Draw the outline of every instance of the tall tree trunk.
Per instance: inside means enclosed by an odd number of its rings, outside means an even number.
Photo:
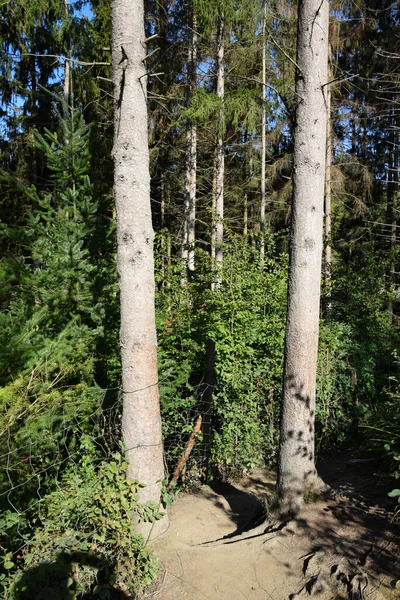
[[[387,217],[390,224],[390,250],[393,255],[389,278],[389,284],[390,294],[388,304],[389,319],[392,324],[394,320],[394,309],[392,296],[396,280],[396,262],[395,254],[397,243],[397,214],[398,210],[397,206],[399,179],[399,148],[398,144],[399,140],[398,132],[395,123],[395,119],[393,119],[391,142],[391,148],[388,175],[387,198]]]
[[[144,37],[144,12],[142,0],[112,0],[112,47],[115,102],[114,137],[114,190],[116,205],[117,231],[117,264],[119,280],[121,316],[120,336],[122,367],[123,403],[122,432],[128,464],[127,478],[138,480],[146,485],[140,492],[141,502],[152,501],[159,504],[161,487],[164,474],[158,382],[157,351],[154,299],[155,290],[153,246],[154,236],[151,211],[147,118],[147,91]],[[167,526],[167,517],[153,525],[149,523],[138,524],[138,530],[148,537],[161,533]]]
[[[219,16],[218,20],[216,73],[217,79],[217,95],[220,100],[220,108],[217,126],[217,139],[214,170],[213,195],[214,241],[215,261],[217,270],[216,279],[216,286],[220,286],[221,280],[219,270],[222,264],[223,258],[223,229],[224,207],[224,135],[225,127],[224,108],[223,104],[224,100],[224,45],[225,25],[223,16]]]
[[[244,197],[243,214],[243,236],[246,242],[247,242],[248,236],[248,188],[247,190],[246,188]]]
[[[161,189],[160,190],[161,205],[160,208],[160,236],[161,268],[161,286],[163,290],[165,287],[165,278],[166,248],[166,239],[165,218],[166,192],[166,183],[165,172],[161,173],[160,182]]]
[[[331,228],[331,173],[332,151],[332,136],[333,134],[331,116],[331,87],[329,84],[326,88],[327,120],[326,149],[325,189],[325,271],[325,283],[327,295],[330,296],[331,278],[331,265],[332,261],[331,254],[332,243],[331,238],[332,233]],[[331,67],[329,66],[328,76],[329,82],[332,80],[332,76]]]
[[[65,58],[65,68],[64,77],[63,96],[66,107],[66,109],[69,105],[70,99],[70,59],[66,57]]]
[[[184,218],[182,254],[182,258],[184,262],[184,269],[193,272],[195,269],[195,229],[196,207],[196,180],[197,158],[197,130],[196,123],[191,119],[187,124],[185,191]],[[191,34],[191,41],[189,49],[188,71],[188,100],[195,94],[197,85],[197,46],[198,42],[196,18],[192,7],[192,12],[190,22]]]
[[[299,99],[296,115],[293,180],[293,197],[288,295],[288,311],[286,329],[284,375],[278,467],[278,493],[283,514],[295,514],[301,507],[304,493],[311,489],[321,489],[322,483],[317,476],[315,467],[314,436],[316,379],[319,321],[321,266],[323,243],[323,218],[327,116],[326,97],[328,46],[329,0],[301,0],[298,10],[296,94]]]
[[[244,190],[243,213],[243,236],[246,243],[247,243],[248,233],[248,203],[249,181],[249,175],[248,152],[247,148],[249,141],[249,137],[247,127],[244,132],[244,136],[243,143],[245,151],[244,150],[243,170]]]
[[[263,54],[262,59],[262,108],[261,131],[261,191],[260,214],[260,229],[261,235],[260,258],[261,265],[264,265],[265,249],[265,223],[266,201],[266,120],[266,107],[265,103],[266,81],[266,27],[267,7],[266,0],[264,0],[264,9],[263,22],[262,41],[263,39],[262,50]]]
[[[69,118],[70,97],[71,81],[71,66],[70,61],[71,49],[69,46],[69,40],[66,40],[65,56],[64,77],[63,87],[64,113],[64,117]],[[65,20],[68,21],[69,17],[69,9],[67,0],[65,0],[64,5],[65,16]],[[66,137],[64,142],[68,145],[71,141]]]
[[[71,48],[68,39],[66,43],[67,47],[65,49],[65,67],[64,76],[63,97],[67,109],[70,102],[70,89],[71,85],[70,82],[71,72],[70,74],[71,68],[70,62]],[[69,18],[69,11],[68,0],[64,0],[64,5],[65,17],[66,23]]]

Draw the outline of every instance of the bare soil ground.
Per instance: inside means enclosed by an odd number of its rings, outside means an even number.
[[[287,522],[265,523],[265,498],[273,493],[275,482],[274,474],[266,469],[259,469],[244,479],[212,489],[207,486],[192,494],[182,494],[170,510],[170,526],[167,533],[153,542],[151,547],[161,562],[161,573],[157,583],[144,594],[147,599],[178,600],[183,597],[192,600],[294,600],[298,598],[316,597],[322,600],[400,600],[400,543],[399,526],[389,522],[393,503],[387,496],[388,489],[375,478],[370,466],[346,466],[350,457],[342,455],[336,459],[322,462],[319,467],[320,474],[336,491],[335,498],[308,504],[297,518]]]

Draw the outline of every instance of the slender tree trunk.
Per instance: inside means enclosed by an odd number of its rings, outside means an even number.
[[[246,242],[247,242],[248,236],[248,190],[246,189],[244,198],[243,215],[243,236]]]
[[[211,240],[211,261],[213,266],[215,266],[216,248],[216,183],[217,161],[217,155],[216,152],[214,156],[213,167],[212,195],[212,203],[211,207],[212,217]],[[212,285],[212,289],[214,289],[214,282]]]
[[[166,242],[166,231],[164,230],[165,224],[165,205],[166,189],[165,172],[161,173],[160,182],[161,189],[160,192],[161,203],[160,210],[160,232],[161,240],[160,238],[161,262],[161,286],[163,290],[165,287],[165,278]]]
[[[140,492],[141,502],[152,501],[159,504],[161,485],[164,475],[158,383],[157,352],[154,300],[155,289],[153,247],[154,236],[151,211],[147,118],[147,92],[144,35],[144,12],[142,0],[112,0],[112,48],[115,103],[114,138],[114,190],[116,205],[117,231],[117,262],[120,292],[121,319],[120,338],[121,348],[123,399],[122,432],[128,464],[127,478],[138,480],[146,485]],[[156,524],[142,523],[138,525],[139,531],[150,538],[167,528],[167,516]]]
[[[225,25],[223,17],[221,15],[218,20],[216,73],[217,79],[217,95],[221,103],[217,127],[217,137],[213,191],[214,225],[215,253],[215,261],[217,270],[216,281],[216,287],[220,286],[221,280],[219,270],[222,264],[223,258],[223,229],[224,207],[224,137],[225,123],[223,101],[224,103],[224,47]]]
[[[329,84],[326,88],[327,120],[326,167],[325,172],[325,284],[328,297],[330,296],[331,278],[331,265],[332,261],[331,254],[332,244],[331,237],[332,233],[331,226],[331,173],[332,151],[332,134],[333,134],[331,118],[331,87]],[[331,68],[329,67],[328,77],[330,82],[332,79]]]
[[[299,4],[296,87],[296,94],[299,99],[296,115],[293,180],[293,197],[290,258],[288,289],[288,311],[286,329],[284,377],[278,467],[278,493],[283,514],[295,514],[301,507],[304,493],[311,489],[321,489],[322,483],[317,477],[314,452],[314,432],[316,379],[319,321],[321,266],[323,243],[323,218],[327,116],[326,97],[328,46],[329,0],[302,0]]]
[[[393,119],[393,133],[391,137],[392,146],[391,153],[391,159],[389,165],[387,199],[387,206],[388,220],[390,224],[390,249],[393,255],[392,263],[390,268],[389,285],[390,292],[392,295],[394,289],[396,278],[396,265],[395,252],[397,244],[397,200],[399,192],[398,188],[399,184],[399,149],[398,144],[399,138],[397,129],[395,123],[395,119]],[[389,319],[392,324],[394,320],[394,309],[392,297],[390,294],[388,305]]]
[[[256,254],[256,243],[255,234],[258,223],[254,223],[254,207],[252,202],[250,202],[250,206],[248,208],[249,220],[250,228],[252,223],[254,225],[250,230],[250,240],[252,248],[252,254],[254,258]],[[250,181],[253,181],[254,167],[253,145],[251,143],[249,151],[249,173]]]
[[[195,269],[195,230],[196,208],[196,180],[197,158],[197,129],[196,124],[192,119],[187,123],[186,142],[186,162],[185,185],[184,222],[182,252],[182,257],[184,264],[183,269],[193,272]],[[192,13],[190,22],[191,34],[191,41],[189,49],[188,66],[188,83],[189,87],[188,96],[188,100],[195,94],[197,85],[197,46],[198,42],[196,18],[192,7]]]
[[[63,98],[67,109],[70,103],[70,93],[71,85],[70,81],[71,75],[71,68],[70,61],[71,49],[69,46],[69,41],[66,42],[67,46],[65,53],[65,68],[64,75]],[[65,18],[67,22],[69,18],[69,10],[68,1],[64,0]],[[69,54],[69,56],[66,55]]]
[[[265,223],[266,201],[266,107],[265,103],[266,81],[266,28],[267,6],[266,1],[264,2],[263,30],[262,35],[263,45],[262,50],[263,54],[262,59],[262,108],[261,131],[261,191],[260,214],[260,229],[261,235],[260,258],[261,265],[264,265],[265,249]]]
[[[63,92],[64,107],[63,109],[65,118],[68,118],[69,114],[70,100],[71,78],[71,69],[70,58],[67,54],[71,55],[71,50],[69,46],[69,40],[66,42],[65,55],[64,77]],[[69,18],[69,9],[67,0],[65,0],[64,3],[65,16],[66,22]],[[64,142],[68,145],[71,141],[66,137]]]
[[[244,133],[244,145],[245,153],[244,151],[243,170],[244,190],[243,213],[243,236],[247,244],[248,232],[248,199],[249,177],[249,170],[247,145],[249,141],[249,137],[247,128]]]
[[[69,58],[65,57],[65,65],[64,80],[63,95],[64,101],[67,108],[69,106],[70,98],[70,62]]]
[[[36,63],[36,59],[33,55],[31,58],[32,62],[31,80],[32,96],[32,121],[35,123],[37,119],[37,84]],[[38,150],[35,144],[32,153],[32,182],[35,186],[37,185],[38,165]]]

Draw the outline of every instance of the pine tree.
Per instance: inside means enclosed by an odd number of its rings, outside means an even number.
[[[112,16],[113,32],[113,77],[115,96],[114,142],[114,188],[117,217],[117,258],[120,292],[121,314],[120,342],[121,346],[123,401],[122,430],[128,464],[127,477],[145,484],[140,494],[142,502],[150,501],[159,505],[164,470],[158,383],[157,348],[154,299],[155,293],[153,243],[154,235],[151,216],[149,158],[147,120],[144,17],[142,0],[114,0]],[[139,531],[149,537],[161,532],[167,527],[167,516],[156,525],[152,523],[141,523]]]
[[[32,373],[39,382],[45,372],[47,382],[51,377],[62,379],[75,378],[77,361],[94,366],[89,357],[93,355],[95,341],[101,332],[101,307],[93,301],[96,278],[96,266],[90,251],[95,232],[97,207],[93,200],[92,187],[89,178],[90,163],[89,144],[89,131],[79,111],[72,113],[64,105],[64,116],[55,108],[60,127],[57,131],[46,130],[43,134],[36,132],[37,150],[42,153],[51,176],[45,190],[38,192],[34,186],[27,188],[18,184],[11,176],[3,172],[3,178],[25,195],[32,207],[27,216],[25,226],[19,228],[7,227],[4,232],[15,239],[20,249],[20,258],[5,258],[3,302],[8,304],[9,314],[3,326],[6,361],[3,365],[3,376]]]
[[[327,82],[329,6],[328,0],[305,0],[299,4],[296,89],[299,99],[296,116],[293,179],[293,200],[291,230],[291,242],[288,291],[288,311],[286,328],[284,377],[278,467],[278,492],[284,514],[296,513],[300,509],[304,493],[311,489],[320,489],[322,483],[316,476],[314,451],[316,382],[322,249],[326,138],[326,125],[327,119],[325,90]]]

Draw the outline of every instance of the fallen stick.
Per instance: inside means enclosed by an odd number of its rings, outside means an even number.
[[[170,484],[170,486],[175,483],[176,483],[179,477],[181,472],[189,457],[195,442],[196,436],[199,432],[201,428],[202,422],[202,416],[200,415],[197,420],[192,432],[186,444],[186,446],[176,468]]]

